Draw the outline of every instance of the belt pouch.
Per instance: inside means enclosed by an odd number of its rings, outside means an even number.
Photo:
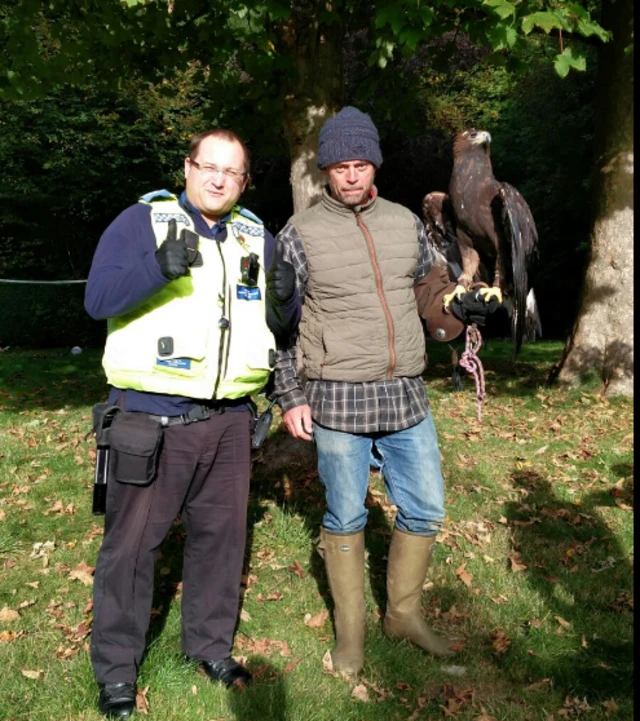
[[[113,477],[120,483],[145,486],[149,484],[155,479],[163,434],[161,423],[142,413],[122,412],[116,416],[111,427],[111,445],[113,469]]]

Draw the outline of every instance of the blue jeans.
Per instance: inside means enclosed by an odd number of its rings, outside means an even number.
[[[436,535],[444,519],[444,488],[437,437],[432,415],[428,414],[423,421],[407,429],[395,432],[358,435],[334,430],[315,424],[313,430],[318,456],[319,477],[325,489],[327,507],[322,524],[329,533],[346,535],[361,531],[366,525],[368,513],[365,503],[369,482],[370,466],[376,466],[381,470],[390,500],[398,509],[395,526],[403,531],[427,536]]]

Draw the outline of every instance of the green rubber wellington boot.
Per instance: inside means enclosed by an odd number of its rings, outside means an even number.
[[[356,676],[361,670],[364,663],[365,613],[364,586],[364,532],[347,535],[330,534],[322,527],[318,550],[324,559],[331,593],[334,604],[334,619],[336,635],[336,646],[331,654],[334,670]]]
[[[421,610],[421,597],[435,536],[423,536],[402,531],[396,528],[393,532],[388,557],[387,582],[387,607],[382,629],[388,637],[408,640],[431,654],[438,656],[452,655],[455,651],[451,648],[455,641],[435,634],[424,622]]]

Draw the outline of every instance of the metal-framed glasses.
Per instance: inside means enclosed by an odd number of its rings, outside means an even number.
[[[189,164],[195,167],[205,178],[214,176],[220,173],[226,179],[238,182],[240,182],[248,173],[232,168],[222,168],[214,164],[206,163],[201,164],[194,160],[189,158]]]

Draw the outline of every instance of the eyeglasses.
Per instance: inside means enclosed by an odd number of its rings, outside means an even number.
[[[205,177],[212,177],[220,173],[227,179],[237,182],[241,181],[249,173],[231,168],[221,168],[214,164],[201,164],[194,160],[189,158],[189,164],[193,166]]]

